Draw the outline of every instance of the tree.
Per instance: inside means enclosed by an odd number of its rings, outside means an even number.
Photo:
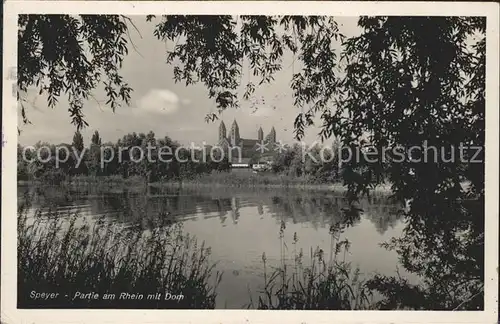
[[[98,131],[96,130],[92,136],[91,141],[92,144],[100,146],[102,144],[102,140],[100,136]]]
[[[19,144],[17,146],[17,180],[29,180],[29,176],[30,176],[28,167],[28,163],[31,159],[33,154],[28,150],[23,151],[24,148]]]
[[[131,89],[119,73],[124,56],[128,53],[127,44],[129,18],[116,15],[81,15],[77,16],[63,15],[19,15],[18,22],[18,100],[21,106],[21,113],[25,123],[29,123],[26,101],[22,94],[33,88],[40,94],[46,94],[49,107],[54,107],[62,95],[66,95],[70,105],[69,109],[71,121],[78,129],[88,125],[84,119],[83,106],[84,100],[93,98],[92,91],[102,84],[108,98],[107,102],[114,111],[123,102],[129,104]]]
[[[72,145],[74,149],[75,149],[79,152],[82,152],[84,149],[84,142],[83,137],[79,131],[76,131],[73,137]]]
[[[104,174],[104,170],[101,167],[101,147],[102,139],[101,139],[98,131],[96,130],[93,134],[91,138],[91,142],[89,150],[89,158],[86,162],[87,168],[89,171],[89,173],[95,176]]]
[[[89,158],[88,153],[85,149],[84,140],[82,135],[78,129],[74,134],[73,138],[70,152],[71,156],[70,160],[75,161],[79,161],[78,160],[77,154],[83,154],[81,162],[77,167],[75,162],[74,165],[75,166],[73,170],[74,174],[88,174],[88,164]]]

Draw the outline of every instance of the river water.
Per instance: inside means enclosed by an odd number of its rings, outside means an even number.
[[[211,248],[211,260],[217,263],[215,270],[223,271],[223,278],[217,290],[216,308],[243,308],[263,285],[263,269],[262,254],[266,255],[268,266],[278,265],[282,259],[282,242],[286,243],[285,254],[289,256],[295,232],[298,239],[295,249],[303,249],[306,260],[311,248],[319,247],[328,253],[333,245],[330,233],[330,225],[342,222],[342,209],[348,206],[341,196],[330,193],[305,191],[217,189],[150,189],[148,193],[135,192],[126,188],[100,191],[90,187],[79,191],[63,188],[38,188],[38,196],[32,208],[53,209],[76,212],[83,217],[104,216],[110,221],[121,225],[134,222],[148,214],[168,213],[183,223],[184,229]],[[342,257],[351,262],[354,267],[358,267],[364,276],[375,274],[395,275],[398,264],[398,254],[383,248],[380,244],[400,235],[405,226],[398,212],[401,206],[390,203],[385,197],[360,200],[361,216],[342,232],[338,240],[349,239],[350,248]],[[26,191],[33,190],[23,186],[18,186],[18,197],[21,202]],[[284,223],[285,229],[281,239],[279,232]],[[405,275],[399,267],[400,275]]]

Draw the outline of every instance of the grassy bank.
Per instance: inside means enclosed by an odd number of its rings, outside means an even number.
[[[231,172],[215,172],[208,174],[203,174],[181,179],[174,179],[149,183],[148,185],[155,188],[163,188],[161,187],[174,188],[246,188],[289,189],[342,193],[346,192],[346,188],[342,183],[322,182],[308,176],[295,177],[273,173],[255,173],[240,170]],[[126,187],[132,190],[135,188],[143,188],[146,184],[144,177],[138,177],[124,178],[117,176],[104,176],[100,177],[84,176],[74,176],[60,183],[60,185],[77,188],[87,186],[114,189],[121,187]],[[391,186],[388,184],[381,184],[370,192],[374,194],[387,195],[391,194]],[[24,181],[18,181],[18,185],[41,184],[47,183]]]
[[[345,193],[346,187],[341,183],[321,182],[311,177],[306,176],[296,177],[272,173],[233,172],[220,172],[203,175],[190,179],[186,179],[175,181],[161,182],[150,184],[154,187],[193,188],[204,188],[208,187],[213,188],[221,188],[225,187],[234,188],[257,188],[280,189],[293,189],[315,191],[322,191],[340,193]],[[388,195],[392,193],[390,185],[386,184],[376,187],[372,192],[376,194]]]
[[[89,185],[112,186],[140,186],[145,184],[144,178],[139,176],[135,176],[127,178],[120,176],[93,176],[80,175],[76,176],[67,176],[60,181],[56,181],[52,182],[49,180],[17,180],[18,185],[60,185],[73,186],[77,187]]]
[[[25,208],[19,210],[18,245],[18,307],[25,308],[138,308],[167,309],[209,309],[215,307],[216,288],[221,278],[220,273],[213,273],[213,266],[209,261],[210,249],[203,246],[198,246],[196,240],[183,233],[181,225],[172,223],[164,216],[156,220],[144,220],[143,223],[121,229],[98,221],[92,225],[78,223],[82,221],[76,215],[70,216],[57,213],[44,217],[37,213],[34,218],[29,217]],[[34,299],[35,293],[60,293],[48,299]],[[119,299],[122,293],[136,294],[138,299]],[[80,298],[87,293],[98,294],[98,299]],[[179,298],[175,300],[164,300],[168,293]]]

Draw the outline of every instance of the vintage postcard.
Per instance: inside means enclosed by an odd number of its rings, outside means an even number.
[[[2,169],[1,323],[406,323],[494,323],[498,321],[498,233],[499,5],[494,3],[382,2],[237,2],[7,1],[4,6]]]

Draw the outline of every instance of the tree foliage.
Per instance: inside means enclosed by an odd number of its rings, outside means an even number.
[[[167,53],[167,63],[174,65],[174,80],[188,84],[202,83],[207,87],[209,96],[215,100],[220,111],[238,105],[237,88],[243,83],[246,88],[244,99],[250,97],[257,86],[273,82],[275,73],[282,69],[282,58],[286,51],[292,52],[300,70],[292,75],[291,84],[295,105],[305,111],[296,116],[295,129],[297,138],[302,138],[305,128],[313,123],[313,117],[319,113],[323,122],[321,135],[326,138],[337,135],[345,146],[359,146],[362,135],[369,134],[371,144],[377,148],[421,145],[425,139],[429,145],[441,146],[462,143],[484,145],[485,19],[472,17],[360,17],[358,24],[362,29],[361,35],[347,38],[340,33],[335,18],[323,16],[163,16],[156,22],[154,34],[158,39],[174,43],[173,50]],[[28,15],[19,17],[19,90],[24,91],[35,85],[41,93],[47,92],[49,106],[53,106],[63,92],[67,92],[73,121],[80,127],[84,125],[82,99],[87,99],[102,79],[112,108],[118,107],[118,99],[128,102],[131,90],[118,73],[127,49],[127,16],[105,16]],[[413,183],[425,182],[420,186],[431,193],[451,177],[456,181],[463,177],[473,182],[472,190],[477,191],[483,181],[481,169],[474,165],[467,168],[422,163],[414,176],[408,172],[416,165],[410,161],[395,164],[373,165],[369,172],[389,172],[399,199],[413,198]],[[361,192],[360,183],[348,182],[351,192]],[[481,39],[470,47],[470,38],[476,33]],[[247,71],[252,77],[247,80],[241,78]],[[218,115],[214,113],[206,117],[213,120]],[[147,20],[152,21],[156,18],[148,15]]]
[[[462,143],[482,145],[484,129],[484,93],[485,19],[468,17],[360,17],[358,25],[363,29],[360,36],[346,38],[340,34],[334,18],[323,16],[300,17],[296,16],[271,17],[263,16],[163,16],[156,26],[154,34],[161,40],[175,42],[173,50],[167,54],[167,62],[174,65],[174,79],[189,84],[200,82],[207,87],[210,97],[215,99],[220,110],[238,106],[237,90],[246,64],[255,80],[246,82],[246,98],[255,90],[255,82],[261,84],[272,82],[275,73],[281,69],[283,53],[288,50],[295,54],[301,70],[292,76],[291,85],[296,106],[306,110],[298,115],[295,122],[296,137],[301,138],[305,127],[312,124],[314,115],[319,114],[323,122],[321,134],[325,139],[335,134],[345,146],[359,146],[362,137],[369,133],[369,142],[376,147],[415,146],[428,139],[430,145],[440,146]],[[458,178],[468,171],[460,171],[455,166],[444,170],[441,165],[421,164],[427,172],[417,171],[416,179],[407,172],[416,165],[407,162],[389,165],[396,191],[401,198],[412,198],[413,187],[405,185],[426,180],[425,190],[433,191],[451,176]],[[477,33],[483,36],[473,47],[469,46],[470,38]],[[481,178],[474,179],[474,184],[481,184]],[[382,172],[380,167],[371,171]]]
[[[271,82],[275,73],[281,69],[281,59],[285,50],[291,51],[302,69],[293,75],[291,84],[295,106],[302,108],[295,121],[295,134],[300,139],[317,114],[323,120],[321,135],[325,138],[335,135],[343,145],[355,150],[362,147],[364,138],[376,149],[402,147],[407,154],[408,148],[429,146],[447,151],[424,162],[417,162],[408,154],[403,161],[393,162],[393,156],[379,156],[376,163],[366,163],[365,159],[351,161],[345,165],[343,175],[351,199],[368,190],[375,180],[386,174],[399,201],[411,201],[407,214],[408,222],[402,237],[386,246],[397,250],[405,268],[426,279],[423,287],[413,286],[397,278],[376,278],[370,283],[386,297],[379,306],[393,308],[474,309],[482,307],[481,291],[484,278],[484,195],[485,19],[476,17],[360,17],[358,24],[362,31],[359,36],[346,38],[340,34],[335,20],[329,17],[200,17],[194,18],[164,16],[156,26],[155,35],[160,39],[177,43],[166,59],[175,64],[176,81],[203,82],[221,110],[238,105],[235,92],[246,63],[259,85]],[[456,156],[459,144],[480,147],[479,163],[464,163]],[[252,80],[246,84],[247,97],[256,89]],[[215,36],[207,39],[203,34],[204,30],[214,31]],[[444,157],[453,151],[455,158],[443,163]],[[465,181],[470,184],[466,189],[462,185]]]
[[[18,144],[18,180],[48,180],[53,176],[61,177],[61,181],[73,176],[120,176],[126,178],[135,176],[147,177],[148,182],[188,179],[215,171],[225,172],[230,168],[226,157],[220,162],[213,161],[211,151],[206,149],[185,147],[167,136],[156,138],[154,132],[142,133],[130,133],[114,142],[102,143],[102,139],[97,131],[92,135],[91,141],[86,147],[81,133],[77,131],[74,135],[72,145],[64,144],[37,143],[31,147],[24,147]],[[36,154],[39,149],[41,154]]]
[[[91,141],[92,144],[100,146],[102,144],[102,140],[100,136],[98,131],[96,130],[92,136]]]
[[[393,278],[379,278],[372,283],[387,296],[386,305],[417,308],[424,304],[395,298],[393,292],[402,289],[424,298],[427,306],[448,309],[476,294],[483,280],[484,242],[484,172],[486,19],[478,17],[359,17],[360,35],[347,38],[341,34],[334,18],[325,16],[148,16],[147,20],[155,22],[154,35],[160,40],[173,43],[173,50],[167,53],[166,62],[174,66],[174,80],[188,85],[198,83],[206,86],[209,97],[217,103],[218,112],[239,106],[238,89],[242,83],[246,90],[243,99],[249,99],[257,87],[273,82],[275,74],[282,69],[285,52],[290,52],[298,69],[291,78],[294,105],[304,111],[297,115],[294,123],[296,138],[301,138],[316,116],[321,118],[321,137],[337,136],[343,146],[356,150],[363,146],[363,138],[379,151],[384,148],[432,146],[452,152],[461,144],[480,147],[479,163],[464,163],[457,158],[447,162],[439,161],[415,162],[412,155],[400,162],[393,162],[393,156],[380,157],[376,163],[352,160],[345,165],[343,175],[351,200],[367,190],[386,174],[398,201],[411,201],[405,235],[388,246],[397,249],[406,268],[426,278],[426,287],[417,289]],[[103,76],[110,103],[114,110],[118,97],[127,103],[131,90],[117,73],[127,49],[125,16],[21,16],[19,20],[19,89],[24,91],[33,86],[48,94],[49,105],[53,106],[63,91],[68,93],[71,115],[76,125],[83,125],[82,100],[88,98]],[[83,44],[89,47],[92,56],[84,55]],[[446,303],[434,287],[446,292]],[[479,307],[483,304],[475,298],[471,305]],[[208,121],[217,118],[215,113],[207,116]],[[443,285],[454,288],[456,292],[450,293]],[[470,184],[466,189],[462,185],[465,181]],[[477,203],[466,204],[471,198]],[[456,237],[471,237],[464,241]]]
[[[78,129],[88,125],[84,118],[83,106],[87,100],[93,98],[92,92],[102,83],[107,96],[107,102],[114,111],[122,102],[129,103],[130,95],[132,90],[119,73],[124,57],[128,52],[128,29],[126,23],[130,18],[114,15],[81,15],[77,16],[63,15],[20,15],[18,19],[18,100],[21,106],[21,113],[25,123],[29,123],[26,100],[23,96],[29,89],[35,89],[39,95],[46,94],[48,107],[54,107],[61,96],[65,96],[69,102],[68,110],[73,123]]]
[[[78,131],[76,131],[73,137],[72,145],[78,152],[82,152],[84,148],[84,142],[82,134]]]

